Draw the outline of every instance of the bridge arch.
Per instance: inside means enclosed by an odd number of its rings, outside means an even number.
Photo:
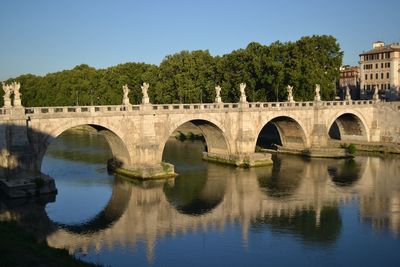
[[[130,165],[132,161],[132,158],[129,152],[128,145],[129,147],[129,141],[124,139],[122,133],[118,131],[118,127],[111,124],[106,125],[89,120],[86,121],[78,120],[78,123],[72,120],[66,123],[57,124],[57,126],[49,131],[43,131],[47,133],[39,137],[38,151],[38,155],[36,161],[36,167],[39,171],[41,168],[43,158],[46,153],[48,146],[59,136],[63,133],[71,129],[81,126],[89,126],[104,136],[108,144],[114,159],[115,159],[124,164]]]
[[[226,132],[223,126],[217,121],[213,119],[198,117],[193,117],[180,120],[174,123],[172,123],[165,135],[162,139],[161,144],[161,148],[159,152],[159,158],[162,159],[163,152],[165,148],[167,141],[176,130],[183,125],[189,122],[200,130],[205,140],[207,147],[208,152],[217,154],[228,155],[231,153],[231,145],[227,137]]]
[[[257,133],[255,142],[254,147],[259,146],[264,147],[267,143],[270,144],[272,143],[286,147],[299,148],[303,148],[308,147],[309,143],[309,135],[307,132],[306,128],[300,119],[294,117],[286,114],[282,114],[267,119],[263,121],[258,128],[256,132]]]
[[[328,133],[329,138],[334,139],[346,141],[369,141],[370,137],[369,130],[367,126],[368,125],[365,119],[361,114],[356,111],[352,110],[345,110],[337,113],[329,120],[327,125]]]

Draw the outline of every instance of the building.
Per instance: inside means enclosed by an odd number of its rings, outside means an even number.
[[[342,100],[344,98],[345,92],[346,87],[349,87],[352,99],[359,99],[360,97],[360,84],[359,67],[355,66],[350,66],[346,65],[342,67],[340,67],[340,76],[339,80],[338,89],[339,89],[338,94]]]
[[[394,44],[386,45],[381,40],[373,43],[372,50],[367,51],[360,54],[360,85],[362,97],[366,98],[373,93],[375,87],[378,89],[382,97],[393,100],[399,97],[400,81],[400,43]]]

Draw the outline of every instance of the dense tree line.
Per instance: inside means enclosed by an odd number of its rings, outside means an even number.
[[[127,83],[131,91],[129,96],[131,103],[136,104],[141,103],[141,90],[140,85],[144,82],[150,83],[149,95],[152,103],[186,103],[213,102],[215,95],[215,86],[219,84],[222,88],[221,95],[223,102],[236,102],[240,99],[239,84],[244,81],[247,85],[246,90],[248,101],[282,101],[286,99],[286,88],[288,84],[294,86],[294,97],[296,101],[312,100],[314,96],[314,88],[317,83],[321,85],[321,93],[322,99],[328,100],[333,98],[335,94],[335,82],[338,78],[343,54],[340,49],[339,45],[333,36],[318,36],[304,37],[297,41],[284,43],[276,42],[269,45],[263,45],[253,42],[246,47],[221,56],[213,56],[206,50],[184,51],[165,57],[159,66],[142,63],[127,63],[104,69],[96,69],[84,64],[77,66],[71,70],[66,70],[41,76],[37,76],[30,74],[22,75],[6,82],[16,81],[21,83],[22,102],[24,106],[48,106],[116,104],[122,104],[122,86]]]

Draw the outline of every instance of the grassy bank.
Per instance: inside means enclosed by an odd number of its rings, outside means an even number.
[[[50,248],[46,243],[37,241],[32,235],[26,232],[14,222],[0,222],[0,266],[4,267],[13,266],[38,266],[42,267],[59,266],[98,266],[91,264],[85,263],[76,259],[72,256],[68,254],[68,251],[61,249]]]

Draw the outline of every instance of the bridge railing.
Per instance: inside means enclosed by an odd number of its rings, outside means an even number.
[[[191,110],[229,110],[241,108],[260,109],[292,108],[312,107],[317,105],[329,107],[353,105],[354,106],[371,105],[377,102],[370,100],[351,100],[349,101],[321,101],[317,102],[313,101],[301,102],[250,102],[245,104],[237,103],[205,103],[181,104],[131,105],[110,105],[104,106],[100,105],[96,106],[69,106],[47,107],[30,107],[24,108],[22,113],[35,115],[42,114],[61,114],[86,113],[90,114],[96,113],[127,112],[137,112],[143,110],[157,112],[167,112]],[[0,108],[0,115],[13,115],[14,108],[4,108]],[[18,112],[17,114],[22,114]]]
[[[47,114],[68,113],[97,113],[110,112],[133,111],[140,111],[140,105],[125,106],[123,105],[113,105],[111,106],[71,106],[49,107],[41,107],[25,108],[25,114]]]

